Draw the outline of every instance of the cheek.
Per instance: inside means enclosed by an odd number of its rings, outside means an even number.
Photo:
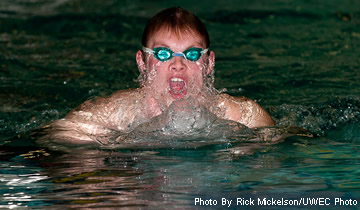
[[[151,59],[148,63],[148,78],[149,82],[156,86],[157,85],[162,85],[159,83],[163,83],[160,81],[166,81],[167,69],[168,68],[166,64],[166,62],[161,62],[155,59]]]
[[[147,62],[148,60],[147,65],[148,63],[147,67],[149,71],[153,71],[156,70],[159,65],[159,61],[158,60],[154,58],[149,56]]]
[[[154,59],[154,58],[149,56],[147,59],[147,72],[149,75],[150,76],[154,75],[157,72],[159,64],[158,65],[158,60]]]
[[[196,61],[195,63],[198,69],[203,73],[205,73],[208,66],[208,65],[205,61],[204,55],[200,60]]]
[[[194,82],[199,86],[201,86],[203,85],[205,81],[207,76],[206,71],[207,71],[207,67],[208,65],[202,60],[200,60],[195,62],[196,70],[195,72],[196,72],[194,76],[196,78]]]
[[[206,72],[207,66],[204,62],[198,61],[197,60],[194,64],[194,69],[197,76],[203,78],[205,75],[206,77]]]
[[[202,81],[204,81],[204,77],[202,71],[199,67],[199,66],[195,65],[197,66],[193,66],[193,67],[189,73],[189,83],[193,85],[190,86],[197,87],[195,88],[201,87],[204,82]]]

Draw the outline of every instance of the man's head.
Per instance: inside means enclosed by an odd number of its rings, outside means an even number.
[[[148,43],[151,38],[156,33],[161,30],[166,30],[172,33],[177,36],[181,36],[185,33],[192,33],[192,34],[200,37],[204,43],[205,48],[209,48],[210,42],[209,35],[206,28],[199,18],[190,12],[184,9],[177,7],[172,7],[174,8],[169,8],[162,11],[157,14],[150,19],[147,24],[144,30],[142,38],[142,45],[148,48]]]
[[[140,78],[141,86],[151,88],[153,96],[163,101],[168,105],[175,100],[190,97],[196,97],[208,85],[213,82],[214,52],[206,52],[210,44],[208,32],[202,22],[193,14],[181,8],[169,8],[157,14],[150,20],[145,28],[143,35],[142,43],[145,50],[138,51],[136,57],[137,62],[140,73]],[[153,55],[157,53],[154,49],[167,48],[164,52],[170,52],[174,56],[167,60],[163,60],[157,56]],[[180,56],[182,52],[186,53],[192,48],[198,48],[199,57],[191,53],[186,56]]]

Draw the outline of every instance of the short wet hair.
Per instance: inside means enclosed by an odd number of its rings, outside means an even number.
[[[197,35],[201,36],[204,42],[206,48],[208,48],[210,44],[209,34],[205,26],[199,18],[192,13],[182,8],[178,7],[173,7],[164,10],[160,12],[151,18],[148,22],[144,30],[142,38],[142,45],[147,47],[148,42],[153,35],[157,32],[162,29],[167,29],[172,32],[174,32],[176,36],[180,36],[186,31],[197,34]]]

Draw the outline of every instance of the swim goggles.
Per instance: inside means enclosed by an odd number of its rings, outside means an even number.
[[[193,47],[188,49],[183,52],[174,53],[171,49],[164,47],[159,47],[152,49],[144,47],[142,47],[142,50],[147,53],[152,54],[153,54],[155,58],[162,62],[168,61],[168,60],[172,59],[173,56],[180,56],[185,58],[186,59],[191,61],[195,61],[199,60],[202,55],[208,51],[208,49],[205,49]]]

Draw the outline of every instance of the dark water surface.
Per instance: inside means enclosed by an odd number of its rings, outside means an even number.
[[[353,0],[315,0],[299,1],[293,0],[253,1],[173,1],[134,1],[34,0],[0,0],[0,140],[25,132],[60,118],[89,97],[108,95],[116,90],[137,87],[135,80],[138,74],[134,55],[141,46],[140,42],[142,30],[148,18],[166,7],[179,5],[194,12],[205,22],[211,37],[210,49],[216,52],[216,88],[225,88],[230,95],[251,97],[266,108],[279,126],[297,126],[305,128],[314,134],[315,138],[291,137],[281,143],[260,148],[256,153],[246,156],[233,156],[226,150],[229,145],[212,145],[194,149],[178,149],[77,151],[73,153],[53,153],[39,147],[0,147],[0,208],[28,207],[33,208],[79,208],[83,207],[114,208],[194,208],[195,197],[216,200],[221,209],[221,198],[233,199],[231,208],[236,208],[236,198],[256,199],[265,197],[269,199],[329,198],[333,206],[336,198],[360,200],[360,75],[360,2]]]

